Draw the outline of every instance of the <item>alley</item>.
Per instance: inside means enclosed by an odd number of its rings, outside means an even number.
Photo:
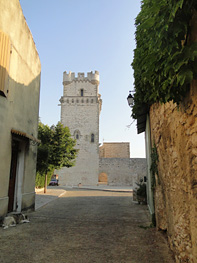
[[[107,262],[116,263],[174,263],[172,256],[168,248],[165,236],[151,227],[148,218],[147,207],[132,202],[131,193],[112,192],[91,190],[73,189],[66,189],[66,192],[57,199],[53,200],[33,213],[29,213],[30,223],[20,224],[15,227],[10,227],[5,230],[0,228],[0,263],[9,263],[14,262],[19,263],[43,263],[47,262],[56,263],[103,263]]]

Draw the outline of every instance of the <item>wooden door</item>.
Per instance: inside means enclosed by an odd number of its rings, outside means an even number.
[[[15,193],[15,184],[16,180],[17,164],[18,155],[19,147],[19,142],[14,140],[12,142],[12,153],[11,162],[10,173],[9,188],[8,195],[9,199],[8,208],[8,212],[12,212],[13,210],[14,201]]]

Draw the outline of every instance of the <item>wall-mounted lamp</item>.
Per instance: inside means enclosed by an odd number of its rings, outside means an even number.
[[[129,94],[127,98],[128,103],[129,107],[132,107],[134,103],[134,98],[131,93],[133,91],[129,91]]]

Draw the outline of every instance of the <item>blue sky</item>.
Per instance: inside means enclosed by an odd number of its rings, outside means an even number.
[[[42,122],[50,126],[57,123],[60,119],[60,113],[59,100],[63,93],[63,88],[62,83],[64,71],[81,72],[85,73],[97,70],[100,74],[100,92],[103,102],[102,111],[100,117],[100,142],[130,142],[131,153],[131,157],[145,157],[144,134],[137,135],[136,122],[134,122],[128,130],[127,126],[133,121],[130,117],[131,112],[126,99],[130,90],[133,90],[133,71],[130,65],[133,58],[133,51],[135,47],[135,19],[140,10],[140,0],[64,0],[20,0],[21,6],[28,25],[31,31],[40,57],[42,69],[41,72],[40,117]]]

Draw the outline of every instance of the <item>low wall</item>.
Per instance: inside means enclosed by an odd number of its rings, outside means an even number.
[[[147,175],[147,166],[146,159],[144,158],[100,158],[99,161],[99,174],[103,173],[107,174],[107,181],[108,185],[125,186],[134,186],[135,182],[139,181],[140,178],[145,178],[143,177]]]

